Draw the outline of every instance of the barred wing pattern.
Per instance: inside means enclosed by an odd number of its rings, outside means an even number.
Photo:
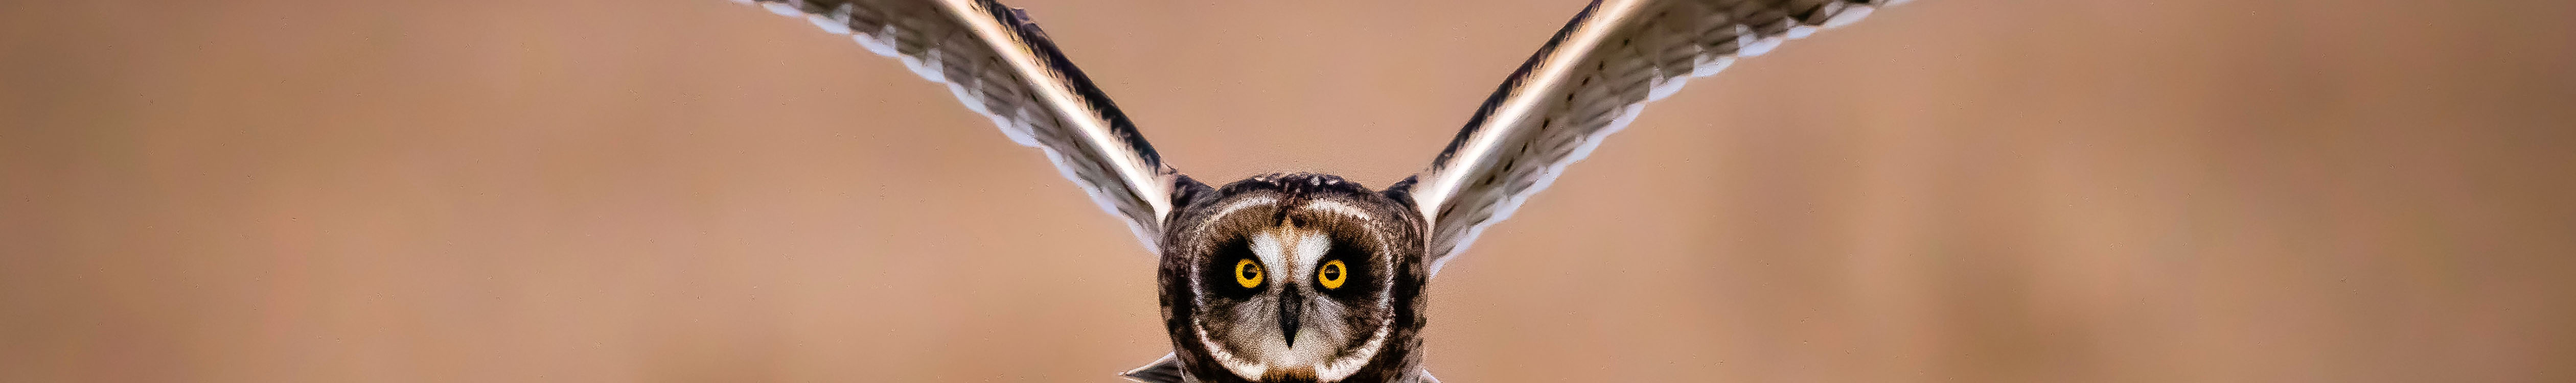
[[[800,17],[829,32],[846,35],[877,54],[898,58],[917,75],[944,84],[970,109],[989,117],[1013,142],[1042,149],[1065,176],[1083,188],[1104,209],[1123,218],[1150,252],[1159,253],[1155,235],[1173,206],[1173,193],[1196,183],[1165,164],[1115,105],[1066,59],[1041,30],[1021,10],[1005,7],[991,0],[735,0],[759,5],[782,16]]]
[[[1586,157],[1603,137],[1622,128],[1649,102],[1671,94],[1691,78],[1712,75],[1742,57],[1761,55],[1786,40],[1804,37],[1816,30],[1850,23],[1895,0],[1595,0],[1527,60],[1482,106],[1428,169],[1390,187],[1391,191],[1410,196],[1430,225],[1428,249],[1434,259],[1433,272],[1467,247],[1487,226],[1505,219],[1532,194],[1547,187],[1565,166]]]

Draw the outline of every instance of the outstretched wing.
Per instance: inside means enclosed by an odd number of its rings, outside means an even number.
[[[1430,225],[1428,250],[1435,257],[1434,270],[1468,246],[1484,228],[1509,216],[1528,196],[1548,186],[1565,166],[1583,158],[1608,134],[1617,131],[1639,113],[1645,103],[1669,95],[1691,78],[1715,74],[1738,58],[1763,54],[1784,40],[1803,37],[1819,29],[1847,24],[1894,0],[1594,0],[1526,62],[1481,107],[1452,142],[1434,160],[1430,168],[1390,187],[1390,191],[1409,195]]]
[[[1174,193],[1197,184],[1165,164],[1115,105],[1082,74],[1022,11],[987,0],[735,0],[759,5],[777,14],[803,18],[828,32],[846,35],[875,53],[897,58],[921,77],[945,84],[966,107],[987,116],[1014,142],[1042,149],[1067,178],[1077,183],[1106,210],[1123,218],[1150,251],[1160,252],[1154,240],[1164,219],[1173,208]]]

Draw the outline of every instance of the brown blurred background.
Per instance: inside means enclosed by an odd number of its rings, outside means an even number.
[[[753,8],[715,0],[404,1],[13,1],[0,3],[0,382],[1106,381],[1169,350],[1155,320],[1151,256],[1033,150],[1016,146],[933,84],[836,36]],[[1623,381],[1860,382],[2567,382],[2576,376],[2576,137],[2576,1],[1925,0],[1786,46],[1664,100],[1464,255],[1434,285],[1428,366],[1449,382]],[[1184,171],[1215,182],[1278,169],[1334,172],[1380,187],[1422,167],[1491,88],[1581,4],[1580,0],[1210,2],[1019,0]]]

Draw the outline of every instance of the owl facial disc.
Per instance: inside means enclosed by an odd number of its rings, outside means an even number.
[[[1390,349],[1417,344],[1419,286],[1426,267],[1421,263],[1419,223],[1399,201],[1326,175],[1291,174],[1257,177],[1226,186],[1204,201],[1187,205],[1169,237],[1164,266],[1166,321],[1176,342],[1176,366],[1202,383],[1378,381],[1381,376],[1368,371],[1408,371],[1417,364],[1409,349]]]
[[[1339,301],[1319,297],[1327,292],[1314,281],[1320,278],[1319,269],[1334,246],[1329,233],[1291,226],[1280,226],[1250,234],[1246,244],[1265,269],[1279,271],[1266,273],[1272,280],[1263,283],[1271,291],[1252,297],[1253,304],[1236,306],[1232,329],[1223,329],[1224,339],[1213,337],[1204,320],[1197,324],[1202,341],[1209,345],[1218,362],[1239,376],[1257,377],[1281,374],[1310,376],[1327,381],[1349,376],[1373,357],[1388,332],[1383,326],[1370,331],[1350,327],[1350,321],[1330,320],[1337,316],[1358,315],[1357,309]],[[1354,347],[1344,348],[1332,340],[1365,339]],[[1304,347],[1298,347],[1300,338],[1306,340]]]

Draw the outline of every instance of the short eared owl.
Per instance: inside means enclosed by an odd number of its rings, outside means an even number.
[[[1786,40],[1853,21],[1895,0],[1596,0],[1574,16],[1486,100],[1426,170],[1376,191],[1329,174],[1264,174],[1220,186],[1202,184],[1163,162],[1126,116],[1070,62],[1023,12],[988,0],[755,0],[777,14],[799,17],[886,56],[896,57],[922,77],[945,84],[970,109],[988,116],[1012,141],[1039,148],[1106,210],[1124,219],[1150,252],[1158,253],[1161,312],[1174,352],[1124,376],[1145,382],[1434,382],[1421,365],[1424,287],[1445,262],[1464,250],[1485,227],[1507,217],[1527,198],[1639,113],[1645,103],[1670,94],[1691,78],[1714,74],[1740,57],[1760,55]]]

